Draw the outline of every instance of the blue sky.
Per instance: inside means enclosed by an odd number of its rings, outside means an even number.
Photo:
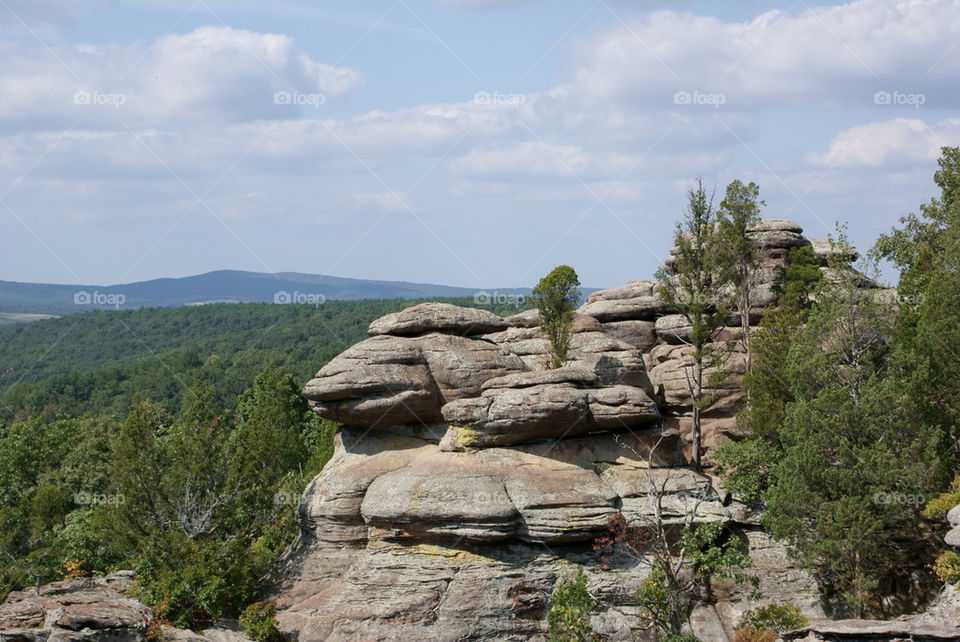
[[[840,220],[861,250],[929,196],[939,146],[960,144],[960,0],[859,0],[852,2],[644,2],[620,0],[387,0],[368,3],[222,0],[0,0],[0,279],[100,285],[226,269],[305,272],[482,287],[529,286],[556,264],[571,263],[587,286],[606,287],[652,275],[666,251],[688,187],[698,175],[719,190],[735,177],[760,183],[766,216],[796,219],[810,236],[825,237]]]

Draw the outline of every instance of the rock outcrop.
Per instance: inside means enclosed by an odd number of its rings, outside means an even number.
[[[40,587],[11,593],[0,607],[0,642],[66,642],[70,641],[143,642],[149,639],[176,642],[250,642],[249,638],[233,629],[213,628],[197,633],[168,626],[157,621],[151,609],[130,595],[135,577],[132,571],[118,571],[102,577],[73,579],[50,583]]]
[[[285,557],[283,579],[276,593],[279,625],[302,640],[395,639],[542,639],[551,588],[581,563],[586,565],[590,591],[619,607],[596,614],[594,628],[616,640],[638,633],[636,590],[649,566],[624,558],[603,569],[592,545],[616,515],[638,524],[659,514],[662,524],[723,522],[740,535],[769,600],[793,600],[812,618],[823,618],[815,580],[791,565],[784,548],[764,534],[753,511],[718,489],[711,477],[686,469],[692,409],[688,381],[690,324],[659,295],[659,283],[639,280],[591,294],[575,316],[568,364],[557,370],[548,370],[549,345],[533,309],[507,318],[444,304],[422,304],[372,322],[369,338],[329,362],[303,390],[318,414],[342,423],[333,458],[306,491],[300,506],[301,537]],[[773,284],[790,248],[809,245],[837,270],[832,247],[810,242],[793,222],[768,219],[749,231],[763,258],[750,320],[756,323],[776,297]],[[715,400],[704,412],[706,449],[736,434],[735,415],[742,402],[740,387],[746,368],[737,317],[715,339],[724,346],[726,376],[709,391]],[[732,636],[732,627],[750,599],[734,586],[717,586],[720,603],[697,606],[694,627],[706,640]]]

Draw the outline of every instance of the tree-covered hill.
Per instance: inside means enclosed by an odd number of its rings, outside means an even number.
[[[302,300],[418,299],[439,297],[472,298],[485,292],[472,288],[393,281],[369,280],[289,272],[272,274],[232,270],[220,270],[203,274],[179,278],[165,278],[118,285],[74,285],[27,283],[0,281],[0,313],[17,313],[75,314],[95,308],[110,309],[135,309],[145,307],[171,307],[202,303],[229,302],[287,303]],[[497,289],[497,295],[526,295],[529,289]]]
[[[85,413],[124,414],[134,390],[171,409],[177,407],[183,392],[197,377],[211,381],[226,402],[242,392],[266,365],[276,365],[304,381],[329,359],[366,336],[367,325],[374,319],[414,304],[419,300],[361,300],[357,301],[329,301],[321,305],[227,304],[115,311],[95,310],[82,314],[0,328],[0,422],[18,416],[60,412],[75,416]],[[505,315],[519,311],[518,306],[483,306]],[[479,305],[468,299],[449,299],[460,305]]]

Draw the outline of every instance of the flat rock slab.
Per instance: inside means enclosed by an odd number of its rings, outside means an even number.
[[[400,312],[389,314],[372,322],[367,330],[370,336],[381,335],[413,336],[435,332],[447,333],[462,336],[480,335],[506,329],[509,325],[506,320],[486,310],[462,307],[446,303],[427,302],[406,309]]]

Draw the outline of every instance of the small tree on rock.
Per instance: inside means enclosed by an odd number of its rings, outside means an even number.
[[[685,317],[691,329],[687,343],[692,349],[685,368],[688,388],[692,401],[693,423],[693,467],[701,471],[702,447],[702,412],[715,401],[706,391],[727,376],[723,370],[726,354],[725,346],[716,341],[718,333],[725,325],[728,314],[729,288],[724,287],[718,246],[721,242],[713,200],[705,191],[702,181],[698,180],[695,187],[688,192],[687,214],[676,227],[673,274],[658,273],[661,283],[657,294]],[[714,374],[707,375],[708,370]]]
[[[569,350],[574,314],[580,295],[578,288],[580,284],[578,276],[572,266],[560,265],[552,270],[546,277],[542,278],[533,290],[533,296],[540,318],[540,328],[549,340],[551,353],[547,366],[552,369],[561,367],[566,363]]]
[[[720,203],[717,213],[718,259],[722,280],[732,288],[741,325],[741,340],[747,356],[747,370],[751,371],[750,344],[750,312],[754,305],[760,254],[758,246],[748,237],[748,229],[760,221],[760,208],[766,203],[759,198],[759,186],[752,182],[745,184],[739,180],[735,180],[727,186],[724,199]]]

